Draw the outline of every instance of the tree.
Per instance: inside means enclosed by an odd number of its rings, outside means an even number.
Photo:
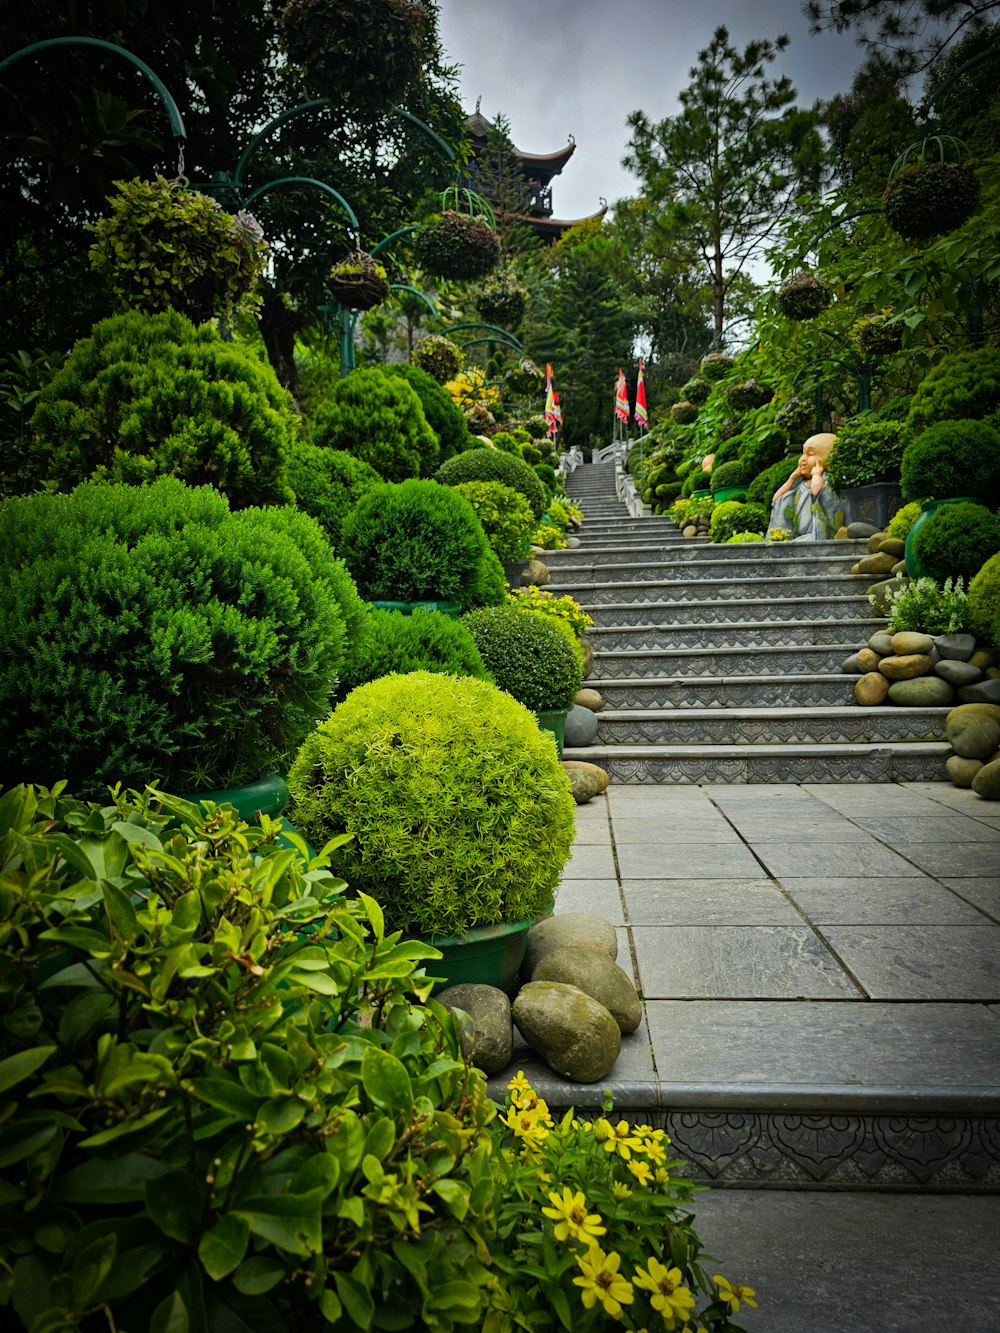
[[[958,36],[964,37],[983,26],[1000,8],[1000,0],[806,0],[802,7],[814,33],[830,30],[841,32],[857,29],[857,42],[877,64],[898,80],[923,71],[936,62]]]
[[[788,37],[750,42],[742,52],[730,45],[728,31],[720,26],[690,72],[691,82],[680,94],[683,111],[654,125],[641,110],[627,118],[632,134],[624,165],[639,176],[645,196],[661,211],[656,226],[663,248],[673,251],[682,270],[697,271],[708,292],[715,342],[721,344],[726,334],[729,296],[766,239],[776,230],[801,193],[819,189],[825,170],[825,152],[818,128],[818,109],[806,110],[794,106],[796,92],[787,76],[769,79],[765,69],[787,47]]]
[[[491,125],[482,149],[476,154],[471,168],[476,190],[488,200],[494,209],[504,260],[537,248],[539,242],[524,219],[530,213],[531,191],[525,179],[521,161],[510,138],[510,121],[498,113]]]

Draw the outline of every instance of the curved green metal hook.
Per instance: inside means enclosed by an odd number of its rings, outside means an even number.
[[[248,210],[254,200],[277,188],[292,185],[308,185],[318,188],[332,197],[347,213],[354,234],[356,238],[361,227],[351,206],[338,191],[326,183],[315,178],[300,176],[279,178],[265,183],[255,189],[244,201],[243,207]]]
[[[388,235],[375,245],[370,252],[373,257],[377,256],[383,250],[396,240],[406,235],[414,233],[419,230],[418,224],[412,224],[399,229]]]
[[[408,284],[396,283],[390,284],[390,289],[396,291],[404,291],[408,292],[422,300],[431,312],[435,319],[440,320],[440,316],[434,303],[424,292]]]

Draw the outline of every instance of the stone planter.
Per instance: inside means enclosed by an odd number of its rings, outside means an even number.
[[[845,505],[847,522],[866,522],[881,530],[885,529],[890,520],[903,504],[902,494],[898,482],[881,482],[859,487],[846,488],[839,493]]]

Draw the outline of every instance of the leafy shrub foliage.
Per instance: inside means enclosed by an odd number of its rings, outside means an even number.
[[[892,516],[886,529],[887,535],[896,539],[905,540],[913,524],[922,511],[922,505],[918,502],[911,502],[904,505]]]
[[[35,440],[26,449],[26,472],[65,491],[90,478],[141,484],[161,476],[176,476],[193,485],[210,484],[226,494],[234,507],[287,502],[293,498],[286,479],[286,459],[299,430],[289,397],[270,368],[237,343],[227,343],[209,326],[197,327],[173,310],[154,315],[133,312],[99,322],[90,336],[77,342],[59,371],[41,393],[31,422]]]
[[[907,423],[915,434],[936,423],[948,420],[985,418],[1000,409],[1000,348],[986,347],[956,352],[945,356],[923,379],[912,396]]]
[[[795,321],[803,321],[813,318],[827,308],[833,296],[828,283],[814,274],[802,269],[780,285],[776,294],[776,301],[779,309],[785,317]]]
[[[491,680],[469,631],[461,622],[437,611],[416,609],[408,616],[398,611],[372,608],[364,620],[362,631],[349,647],[338,691],[340,698],[358,686],[391,674],[406,674],[421,671]]]
[[[909,432],[902,421],[872,421],[868,416],[847,423],[838,430],[834,445],[828,459],[828,482],[837,491],[882,482],[899,481],[904,449],[910,438]]]
[[[1000,502],[1000,434],[984,422],[973,420],[943,420],[925,430],[905,446],[901,468],[901,488],[905,499],[922,501],[952,497],[971,497],[995,508]]]
[[[849,332],[850,340],[856,351],[864,358],[874,358],[890,355],[899,350],[901,346],[903,324],[899,322],[891,322],[894,313],[890,308],[860,317],[852,325]]]
[[[759,433],[754,432],[737,440],[738,457],[748,482],[765,470],[786,457],[789,448],[788,437],[784,429],[771,429]],[[718,452],[715,461],[718,463]]]
[[[464,361],[464,356],[458,345],[442,335],[429,335],[418,342],[413,350],[411,359],[414,366],[423,370],[441,385],[455,378],[461,369]]]
[[[385,374],[398,376],[405,380],[416,393],[422,405],[426,419],[439,441],[437,460],[439,464],[468,447],[469,435],[465,416],[446,390],[426,371],[417,366],[404,362],[383,364],[377,368]]]
[[[581,660],[570,642],[546,614],[526,613],[516,605],[487,607],[470,613],[465,620],[487,669],[493,676],[498,686],[533,711],[568,709],[583,680]]]
[[[797,395],[792,395],[781,403],[775,410],[775,424],[793,438],[807,435],[815,426],[816,413],[815,404],[808,399]]]
[[[952,634],[966,631],[970,624],[969,609],[962,579],[946,578],[940,586],[933,578],[923,577],[888,587],[884,595],[888,609],[887,628],[890,632],[914,631],[935,635]],[[869,601],[879,610],[878,594],[869,593]]]
[[[259,224],[246,212],[230,216],[208,195],[185,188],[180,182],[157,177],[153,180],[116,181],[117,195],[110,199],[111,213],[91,227],[96,237],[90,252],[92,266],[106,276],[118,305],[150,314],[173,309],[198,324],[215,317],[228,319],[238,310],[252,310],[259,302],[256,293],[268,249]]]
[[[521,459],[492,448],[470,450],[445,462],[436,470],[435,479],[448,487],[469,481],[497,481],[521,493],[529,503],[534,519],[541,519],[549,504],[544,487],[530,466]]]
[[[372,488],[348,515],[342,524],[342,544],[346,563],[363,596],[371,600],[417,601],[422,600],[449,600],[458,602],[463,610],[474,606],[500,603],[504,596],[504,574],[470,502],[450,488],[431,481],[412,480],[398,484],[385,484]]]
[[[686,382],[681,389],[681,395],[683,399],[698,406],[702,405],[707,401],[712,389],[711,383],[702,376],[695,376]]]
[[[396,482],[430,473],[436,465],[440,445],[426,418],[418,395],[404,379],[386,376],[377,370],[356,370],[337,384],[331,396],[317,406],[310,424],[311,441],[316,445],[346,451],[366,462],[388,481]]]
[[[721,490],[746,484],[746,478],[743,466],[739,459],[734,459],[729,461],[717,462],[711,474],[709,485],[713,494]]]
[[[972,503],[942,505],[914,534],[913,549],[920,568],[930,577],[940,581],[948,577],[956,577],[968,582],[979,571],[987,560],[1000,550],[1000,520],[983,505]]]
[[[483,288],[476,298],[476,308],[482,319],[492,324],[511,329],[516,328],[523,318],[527,304],[528,294],[525,288],[509,274],[500,274],[485,284]]]
[[[374,486],[382,484],[383,479],[371,466],[346,451],[326,448],[299,440],[291,452],[288,477],[296,496],[297,507],[315,518],[323,528],[335,550],[340,550],[342,521],[356,503]]]
[[[924,240],[954,230],[975,212],[979,202],[980,190],[978,179],[972,169],[947,162],[917,161],[908,164],[888,182],[883,197],[883,208],[887,224],[903,238],[915,240]]]
[[[997,643],[997,620],[1000,615],[1000,553],[989,558],[971,580],[968,591],[969,628],[979,637]]]
[[[559,596],[546,590],[532,586],[509,590],[507,597],[508,603],[523,610],[545,614],[568,625],[576,637],[582,637],[593,623],[592,619],[570,595]]]
[[[725,501],[712,508],[710,524],[711,541],[720,543],[732,541],[736,534],[745,534],[751,532],[762,534],[766,532],[771,508],[760,504],[735,501]]]
[[[691,401],[679,401],[672,404],[670,408],[671,417],[675,423],[682,425],[693,424],[699,417],[699,407]]]
[[[502,564],[526,559],[530,553],[529,535],[535,522],[527,501],[520,493],[498,482],[466,482],[457,484],[453,489],[471,504],[482,525],[491,548]]]
[[[149,487],[85,484],[69,495],[40,495],[8,500],[0,507],[0,658],[0,783],[68,778],[76,792],[90,796],[119,781],[140,787],[154,776],[180,790],[205,790],[242,784],[284,764],[327,707],[344,653],[345,635],[354,630],[363,611],[352,584],[314,520],[288,507],[230,513],[224,498],[209,488],[192,489],[166,478]]]
[[[741,413],[750,411],[766,405],[774,395],[774,389],[751,376],[751,378],[736,381],[727,387],[725,396],[728,403],[734,412]]]
[[[532,466],[535,473],[549,492],[553,492],[557,489],[558,481],[555,470],[549,463],[537,463]]]
[[[798,465],[798,456],[790,456],[778,461],[757,475],[748,485],[746,495],[746,502],[765,506],[769,512],[775,491],[787,481]]]
[[[429,275],[454,281],[464,281],[487,276],[496,267],[500,257],[500,239],[484,217],[475,217],[453,210],[445,210],[429,217],[414,238],[413,251],[416,265]]]
[[[733,368],[733,360],[725,352],[713,352],[703,357],[699,366],[699,375],[713,383],[726,377]]]
[[[487,1126],[493,1114],[482,1075],[463,1059],[457,1023],[427,993],[434,949],[385,932],[382,911],[370,896],[347,897],[325,854],[314,859],[276,843],[280,825],[246,826],[228,809],[200,809],[169,796],[116,797],[88,807],[57,792],[18,787],[0,797],[0,922],[3,934],[4,1084],[0,1099],[8,1177],[0,1210],[0,1251],[13,1323],[36,1328],[201,1329],[317,1328],[332,1320],[369,1328],[376,1310],[393,1310],[396,1328],[446,1328],[456,1307],[475,1313],[485,1303],[481,1227],[489,1234],[490,1190]],[[522,823],[547,844],[553,825],[529,817],[543,783],[526,781],[524,762],[514,784],[528,792],[504,808],[524,810]],[[422,878],[434,864],[411,851],[412,866]],[[561,844],[568,850],[572,802]]]
[[[289,776],[295,822],[315,844],[345,832],[354,837],[338,854],[337,864],[355,888],[377,896],[389,926],[429,936],[457,934],[475,926],[522,920],[546,910],[571,849],[574,803],[552,739],[525,708],[486,681],[419,672],[374,681],[353,691],[303,745]],[[563,646],[558,629],[544,626]]]

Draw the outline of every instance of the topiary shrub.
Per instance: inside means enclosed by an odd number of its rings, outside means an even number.
[[[537,463],[533,465],[533,470],[538,477],[549,492],[554,492],[557,488],[558,482],[555,470],[549,463]]]
[[[163,476],[176,476],[193,485],[210,484],[225,493],[234,507],[289,502],[293,497],[286,478],[287,457],[299,432],[290,397],[269,367],[238,343],[228,343],[210,326],[197,327],[174,310],[154,315],[132,312],[97,323],[89,337],[80,340],[40,396],[30,424],[34,439],[25,446],[25,467],[36,483],[44,480],[65,491],[90,478],[139,484]]]
[[[518,450],[519,456],[534,470],[535,466],[541,463],[542,459],[541,451],[532,444],[521,444]]]
[[[913,524],[922,511],[922,505],[918,502],[911,502],[902,506],[891,518],[886,529],[887,536],[901,540],[905,540]]]
[[[700,407],[707,401],[712,389],[711,383],[702,376],[695,376],[684,384],[681,390],[681,398]]]
[[[738,459],[742,465],[744,474],[748,481],[787,455],[789,446],[788,437],[784,429],[766,429],[743,437],[739,437],[734,446]],[[731,442],[726,443],[727,448]]]
[[[528,296],[526,289],[509,274],[501,274],[486,283],[476,298],[476,309],[482,319],[491,324],[510,329],[515,328],[522,320],[526,309]]]
[[[872,421],[868,416],[845,423],[837,432],[836,439],[828,459],[828,482],[836,491],[883,482],[894,482],[900,479],[903,454],[910,437],[908,430],[902,421]]]
[[[931,425],[945,420],[980,419],[990,416],[1000,408],[1000,348],[986,347],[970,351],[963,351],[946,355],[923,379],[912,396],[907,423],[915,435]]]
[[[544,614],[527,614],[520,607],[506,605],[485,608],[471,613],[464,618],[487,669],[493,676],[498,686],[533,711],[568,709],[583,681],[582,666],[579,657],[558,626],[552,625]]]
[[[889,420],[907,422],[913,398],[911,394],[893,396],[869,414],[872,420],[884,421]]]
[[[447,209],[429,217],[414,237],[413,252],[416,266],[431,276],[454,281],[465,281],[487,276],[497,266],[501,254],[499,237],[483,216],[476,217],[455,210]]]
[[[998,641],[996,633],[997,619],[1000,614],[1000,554],[995,554],[988,558],[972,578],[968,588],[967,599],[970,629],[980,638],[990,640],[996,645]]]
[[[752,532],[762,535],[766,532],[770,513],[770,504],[765,508],[763,504],[741,502],[734,500],[717,503],[711,511],[710,525],[711,541],[717,543],[730,542],[736,534]]]
[[[548,436],[549,424],[543,415],[534,415],[527,418],[524,423],[524,427],[534,440],[538,441],[543,440]]]
[[[727,387],[725,394],[726,400],[733,411],[740,413],[754,410],[770,402],[774,394],[774,389],[752,377],[747,379],[737,381]]]
[[[441,384],[424,370],[407,362],[384,364],[374,368],[384,374],[404,379],[416,393],[422,405],[428,424],[437,437],[439,444],[437,463],[441,463],[469,446],[469,433],[464,414]]]
[[[948,162],[917,161],[906,164],[887,184],[883,196],[883,209],[887,224],[902,237],[913,240],[925,240],[956,229],[975,212],[979,202],[980,189],[978,180],[972,168]]]
[[[433,469],[438,458],[438,440],[425,417],[419,396],[404,379],[384,375],[379,370],[356,370],[337,383],[331,396],[318,405],[309,424],[310,441],[318,446],[346,451],[370,465],[388,481],[397,482],[423,474]]]
[[[393,610],[371,608],[355,641],[349,645],[337,693],[341,699],[358,686],[391,674],[404,674],[421,671],[491,680],[469,631],[460,621],[436,611],[415,609],[409,616]]]
[[[243,211],[231,217],[209,196],[158,176],[153,180],[116,181],[117,196],[110,198],[110,214],[89,227],[96,239],[89,253],[93,267],[107,278],[114,298],[120,307],[152,314],[172,309],[197,324],[215,318],[230,319],[238,310],[251,311],[260,302],[256,294],[268,249],[258,222]]]
[[[337,866],[355,889],[372,894],[385,912],[387,928],[430,936],[459,934],[473,927],[523,920],[547,910],[573,843],[574,803],[552,739],[525,708],[487,682],[418,672],[374,681],[353,691],[303,745],[289,775],[295,822],[316,846],[344,832],[354,836],[337,854]],[[573,653],[557,628],[544,626],[570,657]],[[519,622],[533,619],[511,610]]]
[[[780,311],[786,318],[796,321],[803,321],[813,318],[829,306],[832,298],[832,293],[828,283],[814,274],[804,270],[797,272],[779,286],[776,295],[776,302]]]
[[[443,385],[457,376],[464,362],[464,356],[458,345],[442,335],[429,335],[418,342],[413,349],[411,359],[413,365],[429,374],[436,382]]]
[[[808,435],[815,428],[816,412],[815,404],[808,399],[793,394],[776,408],[774,416],[775,424],[790,436]]]
[[[290,455],[288,478],[296,496],[296,507],[316,519],[326,533],[334,550],[340,550],[342,521],[360,498],[375,486],[382,484],[383,478],[368,464],[345,451],[325,448],[299,440]]]
[[[345,562],[363,597],[372,600],[403,601],[442,600],[458,602],[462,608],[503,602],[505,588],[502,567],[491,549],[472,505],[451,488],[432,481],[411,480],[395,485],[387,484],[372,488],[346,517],[341,530]]]
[[[799,456],[788,456],[758,474],[747,486],[746,502],[766,506],[769,512],[774,494],[789,478],[798,467]]]
[[[984,422],[973,420],[945,420],[928,428],[905,446],[901,466],[901,488],[905,499],[923,501],[959,496],[977,499],[994,509],[1000,502],[1000,434]]]
[[[498,482],[479,481],[459,483],[452,488],[471,504],[483,528],[491,548],[499,560],[505,564],[527,559],[530,554],[529,534],[534,526],[534,517],[526,499],[518,492]]]
[[[1000,520],[983,505],[969,502],[943,505],[913,535],[914,554],[922,574],[939,581],[951,577],[969,581],[1000,548]]]
[[[141,487],[87,484],[68,495],[39,495],[9,500],[0,507],[0,656],[0,784],[67,779],[77,794],[97,795],[116,781],[141,789],[153,777],[177,790],[206,790],[245,784],[269,769],[282,768],[329,703],[349,636],[355,632],[363,611],[355,589],[314,520],[288,507],[231,512],[224,498],[209,488],[190,489],[172,478]]]
[[[765,534],[761,532],[751,531],[741,531],[733,534],[727,540],[727,544],[744,544],[762,542],[766,540]]]
[[[521,459],[493,448],[471,450],[443,463],[435,474],[435,479],[448,487],[468,481],[497,481],[517,491],[525,497],[536,520],[542,518],[548,506],[548,498],[543,485],[530,466]]]
[[[726,377],[732,369],[734,364],[732,359],[725,352],[712,352],[703,357],[699,365],[699,375],[713,383]]]
[[[683,425],[691,424],[698,420],[699,410],[697,405],[690,401],[679,401],[671,405],[670,410],[671,418],[676,424]]]
[[[743,466],[739,459],[734,459],[730,461],[717,462],[710,476],[709,486],[713,495],[720,490],[746,485],[746,479]]]

